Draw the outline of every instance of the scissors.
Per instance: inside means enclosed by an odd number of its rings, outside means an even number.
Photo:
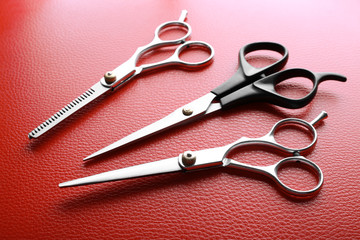
[[[73,180],[59,184],[59,187],[67,187],[85,185],[141,177],[182,171],[186,172],[198,170],[202,170],[215,167],[227,167],[245,170],[265,175],[269,177],[276,182],[279,187],[287,194],[294,197],[311,197],[317,194],[323,183],[323,175],[321,169],[313,162],[300,155],[314,146],[317,140],[317,133],[314,127],[317,123],[328,117],[327,113],[323,111],[310,123],[298,118],[290,118],[284,119],[276,123],[269,132],[265,136],[258,138],[251,138],[243,137],[236,141],[225,146],[196,151],[186,151],[182,153],[177,157],[170,158],[148,163],[133,166]],[[279,150],[292,156],[283,159],[274,165],[266,166],[254,166],[242,163],[226,157],[233,149],[249,145],[266,145]],[[316,175],[318,180],[317,186],[309,190],[298,190],[288,186],[281,181],[278,176],[279,168],[289,163],[295,163],[310,168]],[[298,125],[311,133],[312,137],[312,142],[307,146],[300,148],[293,148],[282,145],[277,142],[275,138],[275,131],[286,125]]]
[[[138,48],[130,59],[112,71],[106,72],[99,82],[94,85],[88,90],[80,96],[56,113],[51,117],[28,134],[30,139],[38,137],[43,134],[68,117],[72,114],[92,101],[110,90],[114,90],[122,86],[130,80],[141,73],[150,70],[156,69],[161,67],[174,65],[186,68],[195,68],[207,66],[213,58],[214,54],[214,49],[207,43],[200,41],[186,41],[190,36],[191,32],[191,28],[189,24],[185,22],[187,11],[183,10],[178,21],[172,21],[166,22],[158,26],[155,31],[155,35],[152,41],[148,44]],[[142,55],[156,49],[164,47],[174,46],[179,45],[173,54],[169,58],[159,62],[137,66],[137,62]],[[195,62],[182,61],[179,56],[186,49],[191,47],[190,52],[192,49],[201,48],[205,50],[210,54],[205,60]],[[185,35],[177,39],[169,40],[162,40],[160,34],[163,32],[173,29],[174,28],[186,31]]]
[[[345,82],[347,78],[339,74],[329,73],[314,73],[305,69],[297,68],[280,71],[285,65],[288,59],[288,51],[282,44],[271,42],[256,42],[244,46],[239,53],[239,61],[240,65],[238,71],[228,80],[207,94],[177,109],[173,112],[165,117],[139,130],[84,158],[86,160],[93,158],[99,155],[150,136],[165,130],[200,118],[208,114],[236,105],[252,102],[265,102],[291,109],[300,108],[310,103],[315,96],[320,82],[331,79]],[[303,77],[311,80],[313,84],[312,90],[305,96],[299,99],[288,98],[276,92],[275,86],[281,82],[294,77]],[[260,50],[266,50],[280,53],[282,57],[277,61],[267,66],[260,68],[256,68],[249,64],[245,57],[245,55]]]

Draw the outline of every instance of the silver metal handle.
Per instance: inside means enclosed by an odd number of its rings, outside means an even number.
[[[204,42],[200,41],[188,41],[177,48],[172,56],[169,57],[169,58],[159,62],[149,64],[145,64],[140,66],[143,70],[152,69],[154,69],[170,65],[176,65],[181,66],[185,68],[195,68],[207,66],[212,61],[214,54],[214,50],[212,46]],[[209,56],[205,59],[201,61],[195,62],[191,62],[182,60],[180,57],[181,52],[190,47],[197,48],[201,48],[206,50],[209,52]]]
[[[112,88],[113,90],[122,85],[123,85],[135,76],[142,72],[143,69],[142,66],[138,67],[136,65],[140,57],[145,53],[154,49],[164,46],[171,46],[180,44],[185,42],[185,41],[191,34],[191,29],[190,25],[184,22],[187,14],[187,10],[183,10],[178,21],[171,21],[161,24],[157,27],[155,31],[155,35],[152,41],[148,44],[144,46],[138,47],[133,55],[125,62],[112,71],[106,73],[104,77],[100,80],[101,84],[105,87]],[[164,40],[160,39],[160,35],[161,31],[170,26],[175,26],[184,28],[187,31],[185,35],[180,38],[172,40]],[[110,77],[107,77],[107,73]]]
[[[323,111],[310,123],[304,120],[296,118],[290,118],[284,119],[276,123],[272,128],[269,133],[262,137],[258,138],[248,138],[244,137],[233,143],[229,145],[229,150],[228,152],[237,147],[242,146],[253,144],[268,145],[287,153],[296,154],[300,154],[309,150],[314,146],[317,140],[317,133],[314,127],[317,123],[323,120],[328,117],[327,112]],[[294,148],[288,147],[278,143],[275,138],[275,132],[281,127],[285,125],[289,125],[292,124],[299,125],[306,128],[312,135],[312,142],[306,146],[299,148]]]
[[[188,23],[181,21],[168,21],[170,22],[166,22],[158,26],[155,31],[155,35],[153,41],[152,40],[152,45],[164,44],[169,45],[174,45],[182,43],[191,35],[192,31],[191,27]],[[171,27],[175,27],[178,29],[182,29],[186,31],[186,33],[185,35],[181,37],[176,39],[166,40],[161,39],[160,36],[161,32],[168,28],[169,30]]]
[[[317,194],[321,188],[323,183],[323,174],[320,168],[313,162],[301,156],[295,156],[289,157],[284,159],[273,165],[269,166],[254,166],[238,162],[234,160],[230,159],[224,159],[224,166],[227,166],[233,168],[251,171],[257,173],[268,176],[269,177],[276,182],[283,192],[291,196],[296,197],[311,197]],[[314,188],[307,190],[298,190],[288,186],[279,179],[278,174],[279,169],[283,166],[289,163],[295,163],[293,162],[303,164],[311,170],[316,174],[318,180],[317,184]]]
[[[200,67],[205,66],[210,63],[214,55],[214,50],[210,45],[204,42],[186,42],[186,39],[190,36],[192,31],[190,26],[188,23],[184,22],[187,14],[187,10],[183,10],[178,21],[171,21],[161,24],[156,28],[153,40],[149,44],[137,48],[134,54],[124,63],[112,71],[106,73],[104,77],[100,81],[103,86],[114,89],[123,85],[144,70],[150,69],[154,69],[170,65],[178,65],[191,68],[192,67]],[[137,66],[137,62],[142,55],[157,48],[178,45],[183,44],[176,49],[174,54],[167,59],[159,62]],[[188,62],[180,59],[180,53],[189,47],[201,47],[207,49],[211,55],[207,59],[197,62]],[[186,34],[180,38],[169,40],[162,40],[160,37],[161,32],[167,28],[171,28],[172,27],[181,28],[186,30]]]

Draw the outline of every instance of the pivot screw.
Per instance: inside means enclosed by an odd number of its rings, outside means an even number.
[[[183,163],[185,167],[189,167],[195,164],[196,160],[196,155],[191,151],[185,151],[182,155],[182,163]]]
[[[116,81],[116,76],[113,72],[109,71],[110,72],[106,72],[104,75],[105,82],[108,84],[112,84],[113,83]]]
[[[182,113],[186,116],[188,116],[192,115],[193,111],[192,109],[186,107],[182,109]]]

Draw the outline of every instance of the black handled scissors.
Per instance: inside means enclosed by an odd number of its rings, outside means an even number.
[[[253,102],[265,102],[291,109],[300,108],[310,103],[317,93],[318,85],[325,80],[335,80],[345,82],[347,78],[339,74],[329,73],[314,73],[305,69],[297,68],[280,71],[286,64],[288,59],[288,50],[281,44],[270,42],[256,42],[244,46],[239,53],[239,61],[240,65],[238,71],[228,80],[207,94],[190,103],[179,108],[167,116],[125,137],[85,158],[84,161],[104,153],[144,138],[167,129],[199,118],[222,109],[230,107],[236,104],[241,104]],[[275,90],[275,86],[285,80],[297,77],[307,78],[313,82],[313,88],[305,97],[298,99],[294,99],[281,95]],[[259,50],[270,50],[281,54],[283,57],[274,63],[262,68],[256,68],[249,64],[244,55]]]
[[[187,41],[191,34],[191,28],[189,24],[185,22],[187,11],[183,10],[179,19],[180,20],[166,22],[160,25],[156,28],[153,40],[148,44],[138,48],[132,56],[125,62],[112,71],[106,72],[99,82],[98,82],[80,96],[67,105],[28,134],[29,138],[36,138],[43,134],[74,113],[95,99],[109,91],[114,90],[122,86],[136,76],[148,70],[160,68],[166,66],[180,66],[189,69],[204,67],[210,64],[214,55],[214,50],[210,44],[200,41]],[[149,64],[137,65],[139,58],[145,54],[162,47],[176,46],[174,45],[179,45],[171,56],[165,60]],[[195,62],[184,61],[180,57],[181,52],[188,48],[191,47],[190,51],[194,49],[199,48],[206,50],[209,54],[207,58],[203,60]],[[161,33],[172,28],[178,29],[182,29],[187,32],[185,35],[177,39],[165,40],[161,39]]]
[[[224,146],[196,151],[186,151],[175,157],[119,169],[65,182],[59,184],[59,187],[68,187],[114,181],[148,176],[183,171],[203,170],[215,167],[227,167],[245,170],[265,175],[269,177],[276,182],[280,189],[290,196],[295,197],[313,197],[318,193],[323,183],[323,175],[321,169],[313,162],[300,155],[300,154],[313,148],[317,140],[317,133],[314,127],[317,123],[327,118],[327,112],[322,112],[310,123],[301,119],[295,118],[289,118],[281,120],[275,124],[269,133],[259,138],[251,138],[243,137],[232,143]],[[264,166],[255,166],[242,163],[226,157],[233,149],[247,145],[266,145],[279,150],[292,156],[283,159],[274,165]],[[279,169],[289,163],[301,164],[306,167],[314,173],[317,177],[318,182],[316,186],[310,189],[306,189],[298,190],[286,185],[278,176]],[[276,140],[275,131],[286,125],[297,125],[303,127],[312,134],[312,141],[309,145],[298,148],[293,148],[280,144]]]

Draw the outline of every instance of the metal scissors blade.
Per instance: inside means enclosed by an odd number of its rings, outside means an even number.
[[[194,101],[177,109],[170,114],[163,118],[133,133],[92,154],[83,159],[85,161],[112,150],[126,145],[150,136],[154,134],[158,133],[172,127],[190,122],[197,118],[210,113],[217,111],[221,109],[221,105],[218,103],[212,103],[216,96],[216,95],[212,93],[208,93]]]
[[[105,93],[111,89],[106,87],[105,87],[99,82],[98,82],[85,92],[77,98],[63,108],[59,111],[28,134],[29,139],[36,138],[48,131],[62,121],[86,105]]]
[[[91,176],[73,180],[66,182],[60,183],[58,187],[68,187],[84,185],[113,181],[121,180],[140,177],[155,175],[167,173],[177,172],[182,170],[178,162],[178,157],[173,157],[175,158],[171,158],[143,164],[120,169],[112,171],[106,172]]]
[[[195,152],[187,151],[181,154],[177,157],[170,158],[138,165],[133,166],[112,171],[106,172],[91,176],[83,178],[73,180],[59,184],[59,187],[67,187],[85,185],[106,182],[147,176],[156,175],[181,171],[185,171],[185,168],[194,169],[187,165],[193,161],[192,157],[195,153],[197,157],[196,163],[197,162],[196,168],[205,168],[217,166],[222,164],[223,157],[227,150],[227,146],[221,147],[197,151]]]

